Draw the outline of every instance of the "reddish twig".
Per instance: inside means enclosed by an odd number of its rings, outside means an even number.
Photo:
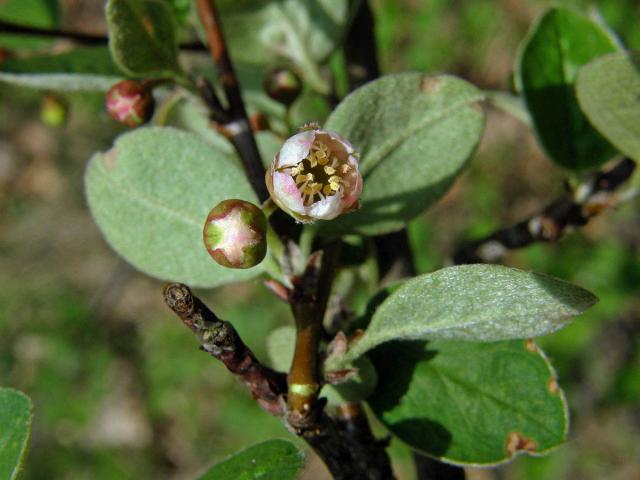
[[[271,414],[281,416],[284,412],[284,402],[283,397],[287,390],[286,377],[283,373],[277,372],[261,364],[241,339],[235,329],[230,323],[221,320],[198,298],[194,296],[189,288],[183,284],[168,284],[164,290],[164,297],[167,304],[196,335],[201,345],[201,349],[223,362],[229,371],[238,377],[251,390],[253,397],[257,400],[261,407]]]
[[[207,36],[210,52],[217,69],[220,82],[225,93],[227,103],[227,107],[223,109],[224,115],[224,121],[219,129],[227,136],[233,144],[241,160],[248,178],[260,201],[264,201],[269,197],[264,178],[265,172],[261,160],[255,138],[251,129],[250,123],[241,94],[239,83],[229,56],[218,13],[213,0],[197,0],[198,13]],[[220,124],[220,112],[216,105],[216,109],[212,109],[212,119]],[[211,107],[211,98],[208,103]]]

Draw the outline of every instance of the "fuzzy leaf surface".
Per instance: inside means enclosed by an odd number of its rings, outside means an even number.
[[[413,448],[433,457],[455,464],[491,465],[509,460],[518,453],[542,454],[564,441],[568,428],[568,414],[565,398],[556,381],[555,373],[544,355],[532,341],[516,340],[491,343],[477,343],[441,340],[432,342],[392,342],[374,350],[370,356],[376,367],[379,378],[378,387],[368,401],[376,416],[399,438]]]
[[[27,452],[30,438],[32,414],[31,415],[32,405],[30,399],[21,392],[8,388],[0,388],[0,478],[13,480],[17,478]]]
[[[579,102],[592,124],[619,150],[636,161],[640,161],[640,52],[631,53],[617,53],[604,56],[597,59],[580,69],[576,84],[577,93]]]
[[[103,47],[96,47],[92,48],[80,48],[69,52],[56,55],[47,55],[23,59],[8,59],[0,65],[0,81],[38,89],[64,91],[106,91],[115,83],[121,80],[123,76],[114,63],[107,48]]]
[[[213,467],[199,479],[201,480],[295,480],[304,465],[304,455],[290,442],[283,440],[277,439],[267,441],[257,444],[227,458]]]
[[[108,0],[106,7],[106,16],[109,33],[109,46],[114,60],[122,70],[133,76],[156,77],[169,76],[181,73],[177,58],[178,52],[175,21],[171,7],[166,2],[159,0]]]
[[[345,0],[224,0],[219,3],[222,23],[228,40],[232,58],[236,61],[251,64],[271,65],[286,60],[297,65],[301,74],[312,84],[317,84],[316,64],[324,62],[338,45],[348,21],[349,3]]]
[[[445,193],[467,162],[481,138],[484,126],[484,114],[479,104],[484,97],[482,92],[463,80],[447,75],[427,76],[417,72],[385,76],[362,87],[347,96],[332,113],[324,128],[337,132],[352,143],[360,155],[360,166],[364,181],[360,210],[327,222],[320,222],[319,227],[326,233],[356,233],[375,235],[398,230],[414,217],[434,203]]]
[[[553,161],[566,168],[578,170],[595,167],[609,160],[615,152],[612,147],[591,125],[581,110],[575,93],[574,84],[579,68],[598,56],[616,51],[618,47],[614,38],[600,24],[569,9],[557,7],[548,9],[538,21],[523,44],[516,72],[516,81],[530,111],[539,140]]]
[[[510,339],[535,337],[553,332],[567,325],[573,317],[581,313],[596,302],[597,298],[585,289],[564,281],[546,275],[495,265],[478,265],[448,267],[429,274],[421,275],[405,282],[388,296],[376,310],[364,334],[348,351],[345,358],[353,359],[387,341],[405,339],[435,340],[440,339],[451,339],[488,342]]]
[[[154,277],[169,281],[179,281],[193,286],[210,287],[235,281],[246,280],[262,272],[260,266],[247,270],[228,269],[218,265],[210,258],[203,245],[202,230],[210,209],[222,200],[236,198],[256,203],[256,198],[243,172],[235,159],[217,150],[194,134],[167,127],[147,127],[119,136],[111,150],[96,154],[89,163],[85,177],[85,187],[89,205],[95,220],[109,244],[134,267]]]

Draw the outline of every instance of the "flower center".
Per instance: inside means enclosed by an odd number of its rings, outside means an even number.
[[[294,167],[289,167],[285,171],[293,177],[298,188],[302,194],[304,206],[308,206],[344,190],[344,175],[351,170],[351,166],[342,162],[334,155],[326,144],[320,140],[314,140],[308,155]]]

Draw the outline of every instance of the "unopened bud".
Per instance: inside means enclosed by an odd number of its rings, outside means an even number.
[[[141,82],[134,80],[123,80],[113,85],[106,94],[105,101],[105,105],[108,113],[114,120],[132,127],[138,126],[149,121],[154,112],[155,102],[151,90],[148,86]]]
[[[266,239],[267,221],[265,215],[260,208],[251,203],[236,199],[230,199],[221,202],[210,211],[203,230],[203,239],[208,252],[217,263],[228,268],[238,268],[243,269],[250,268],[260,263],[266,255],[267,245]]]
[[[359,198],[362,191],[362,178],[358,166],[358,156],[351,144],[336,133],[322,130],[316,125],[312,124],[299,133],[289,138],[283,145],[266,174],[266,183],[272,199],[280,208],[300,222],[311,223],[317,219],[329,220],[359,208]]]
[[[263,87],[268,96],[277,101],[287,106],[291,105],[297,98],[300,94],[302,89],[302,83],[299,77],[291,70],[280,68],[276,68],[267,74],[263,82]]]
[[[40,117],[43,123],[52,127],[60,127],[64,125],[66,121],[68,112],[68,103],[62,98],[53,94],[48,94],[43,97],[40,112]]]

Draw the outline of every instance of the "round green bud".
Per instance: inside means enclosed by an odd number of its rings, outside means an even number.
[[[206,249],[213,259],[219,264],[226,267],[244,269],[253,267],[260,263],[265,257],[267,248],[266,236],[267,226],[266,216],[260,208],[251,203],[237,199],[230,199],[221,202],[210,211],[203,230],[203,238]]]

